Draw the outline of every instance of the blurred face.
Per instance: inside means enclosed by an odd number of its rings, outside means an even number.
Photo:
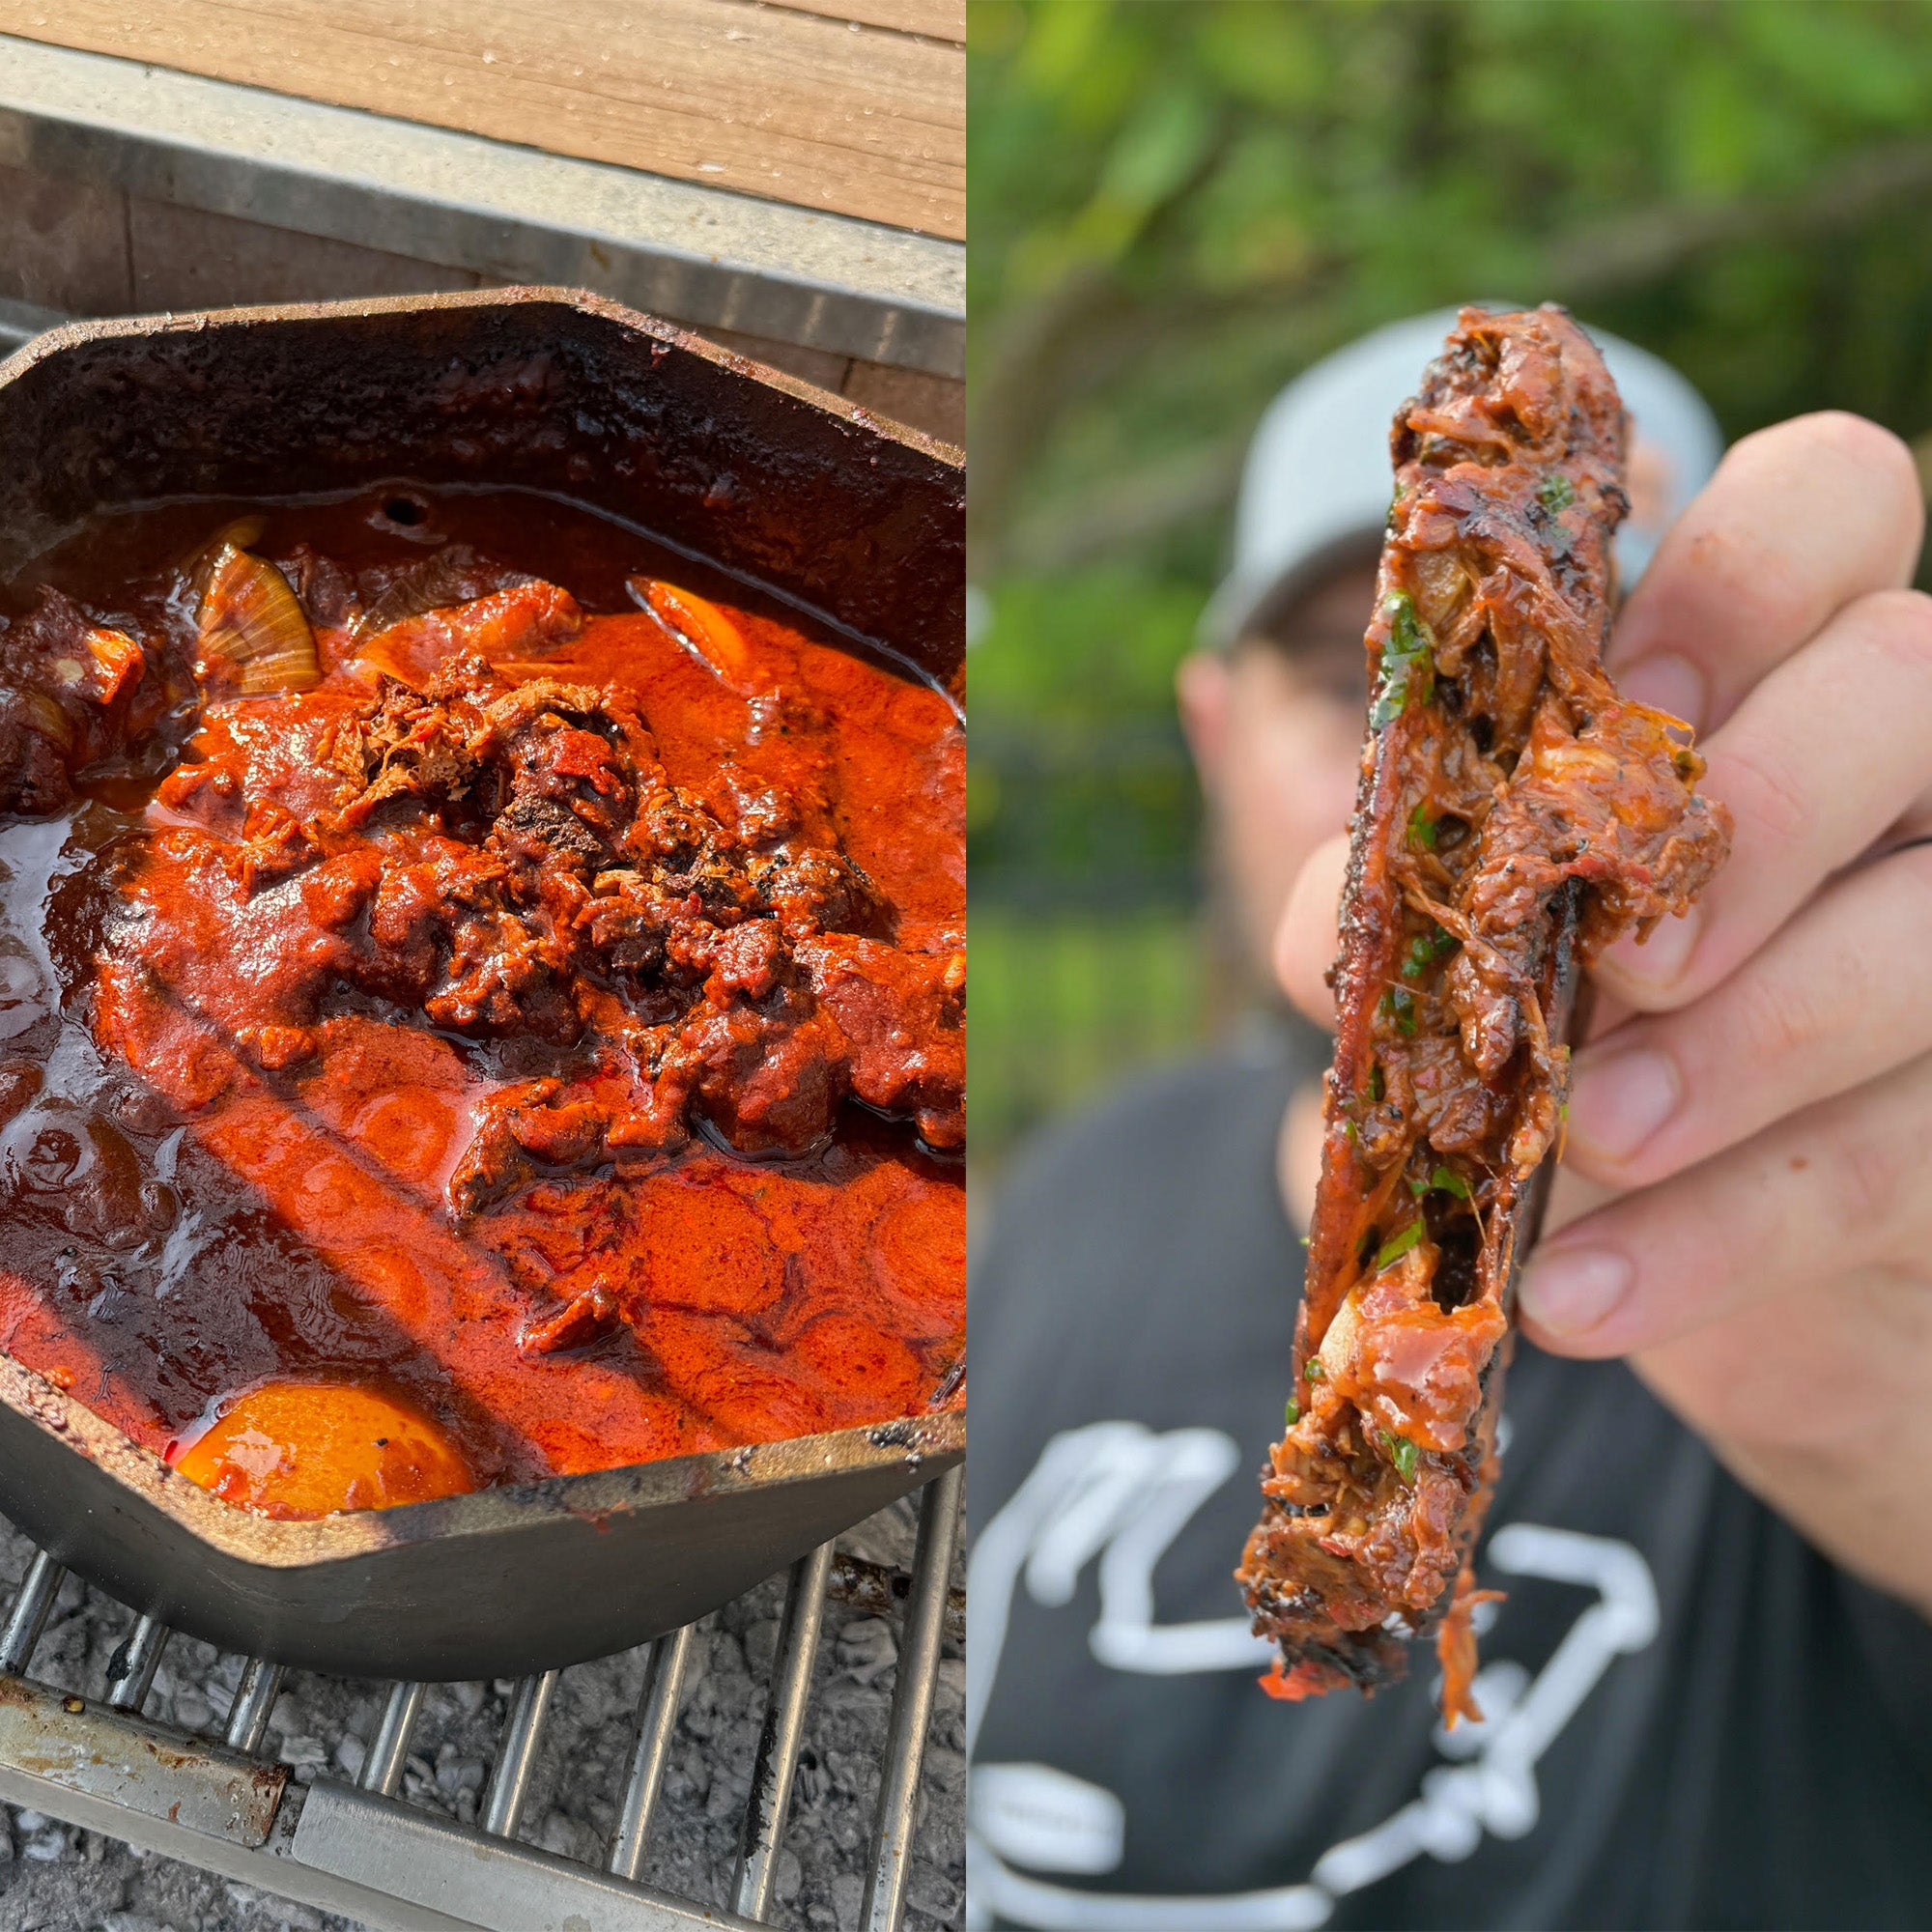
[[[1246,639],[1229,655],[1195,654],[1182,663],[1177,679],[1180,713],[1209,807],[1216,862],[1248,963],[1263,985],[1273,983],[1269,961],[1273,933],[1300,866],[1317,845],[1344,829],[1354,800],[1365,708],[1363,639],[1374,599],[1376,569],[1366,564],[1325,580],[1273,625],[1271,637]]]

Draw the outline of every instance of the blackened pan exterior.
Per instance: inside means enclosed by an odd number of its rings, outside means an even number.
[[[786,593],[911,657],[956,695],[963,683],[964,478],[958,452],[597,297],[537,289],[77,324],[43,336],[0,366],[0,575],[102,507],[181,495],[272,496],[353,488],[388,477],[548,489],[592,504]],[[700,1615],[959,1459],[966,1426],[957,1412],[307,1522],[277,1522],[220,1503],[24,1367],[0,1354],[0,1508],[60,1560],[139,1609],[220,1646],[336,1673],[433,1680],[524,1674],[633,1645]]]

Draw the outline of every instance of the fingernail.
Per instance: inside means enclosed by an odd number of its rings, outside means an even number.
[[[1627,935],[1607,950],[1603,958],[1619,976],[1638,984],[1661,989],[1669,987],[1682,977],[1701,931],[1701,908],[1694,905],[1683,915],[1663,918],[1641,941],[1634,935]]]
[[[1523,1312],[1556,1336],[1577,1336],[1597,1326],[1626,1298],[1634,1280],[1634,1266],[1623,1254],[1598,1247],[1542,1253],[1531,1261],[1519,1286],[1519,1299]]]
[[[1655,653],[1617,672],[1616,684],[1623,696],[1677,716],[1695,729],[1701,729],[1708,701],[1708,682],[1702,670],[1691,661],[1676,653]]]
[[[1597,1062],[1585,1061],[1578,1070],[1571,1100],[1570,1129],[1573,1138],[1612,1158],[1627,1160],[1662,1128],[1680,1103],[1682,1093],[1675,1063],[1668,1055],[1649,1048],[1628,1048]]]

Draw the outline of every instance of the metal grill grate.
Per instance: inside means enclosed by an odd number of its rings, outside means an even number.
[[[0,1799],[389,1932],[646,1932],[768,1924],[827,1594],[881,1610],[897,1595],[888,1574],[836,1553],[829,1543],[792,1566],[727,1911],[639,1883],[677,1718],[695,1625],[649,1645],[636,1741],[602,1868],[515,1839],[559,1671],[523,1679],[512,1697],[475,1829],[432,1812],[398,1795],[427,1687],[408,1682],[391,1687],[354,1784],[319,1777],[306,1782],[263,1752],[283,1671],[264,1659],[247,1660],[220,1741],[156,1724],[141,1715],[170,1632],[142,1616],[112,1658],[101,1700],[68,1694],[26,1676],[65,1573],[47,1552],[36,1554],[0,1634]],[[964,1476],[956,1467],[926,1486],[904,1616],[859,1923],[867,1932],[892,1932],[903,1918],[921,1776],[943,1640],[960,1611],[949,1593]]]

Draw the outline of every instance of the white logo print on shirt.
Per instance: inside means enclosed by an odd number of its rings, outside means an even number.
[[[1487,1721],[1436,1734],[1436,1747],[1450,1760],[1424,1775],[1420,1795],[1371,1831],[1328,1849],[1305,1883],[1229,1895],[1151,1896],[1092,1891],[1029,1876],[1030,1872],[1098,1875],[1118,1868],[1124,1855],[1125,1810],[1113,1792],[1044,1764],[974,1766],[968,1818],[969,1932],[983,1932],[997,1917],[1045,1932],[1310,1932],[1329,1918],[1336,1897],[1370,1885],[1423,1854],[1450,1861],[1470,1856],[1485,1833],[1517,1838],[1534,1829],[1540,1804],[1534,1767],[1618,1655],[1642,1650],[1656,1637],[1659,1620],[1654,1581],[1643,1556],[1628,1543],[1520,1522],[1494,1532],[1485,1561],[1500,1572],[1589,1586],[1598,1592],[1533,1682],[1520,1663],[1498,1659],[1480,1671],[1475,1686]],[[1123,1672],[1167,1675],[1264,1668],[1274,1652],[1238,1616],[1173,1625],[1155,1623],[1152,1577],[1157,1562],[1206,1499],[1235,1473],[1240,1451],[1224,1432],[1200,1427],[1156,1435],[1136,1422],[1104,1422],[1053,1436],[1027,1479],[978,1536],[969,1570],[967,1753],[970,1762],[1000,1664],[1016,1588],[1049,1608],[1070,1603],[1085,1566],[1095,1561],[1100,1612],[1088,1640],[1100,1663]]]

